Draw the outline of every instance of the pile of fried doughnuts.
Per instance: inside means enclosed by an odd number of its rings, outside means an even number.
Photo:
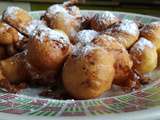
[[[111,89],[113,84],[131,90],[140,88],[144,84],[144,74],[151,72],[157,68],[160,60],[160,21],[154,22],[144,25],[141,29],[135,21],[124,19],[123,20],[108,11],[104,12],[88,14],[81,14],[79,8],[75,4],[79,1],[73,0],[64,3],[62,4],[56,4],[49,7],[42,16],[40,20],[35,20],[28,12],[21,8],[15,6],[11,6],[5,9],[0,20],[0,87],[10,92],[15,93],[24,88],[31,83],[43,86],[50,86],[57,81],[61,81],[62,85],[70,96],[75,99],[89,99],[99,97],[105,92]]]

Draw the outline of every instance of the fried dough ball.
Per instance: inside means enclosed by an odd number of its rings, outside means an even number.
[[[144,26],[141,30],[140,35],[145,38],[149,40],[156,46],[157,50],[160,49],[160,21],[156,21],[158,22],[153,22]]]
[[[27,11],[24,10],[20,8],[16,7],[9,7],[4,11],[3,16],[3,20],[7,22],[9,24],[15,28],[20,32],[27,36],[27,37],[31,37],[33,33],[33,32],[39,24],[40,25],[45,24],[44,21],[38,20],[32,20],[32,18]]]
[[[128,20],[122,20],[121,22],[116,24],[110,28],[111,29],[106,30],[106,34],[108,34],[114,37],[123,45],[124,45],[125,48],[129,48],[138,40],[139,34],[139,30],[137,25],[134,21]]]
[[[59,12],[69,14],[75,17],[77,17],[81,16],[80,13],[80,11],[78,7],[74,6],[74,4],[75,4],[79,1],[68,1],[66,2],[62,3],[64,4],[55,4],[49,7],[45,13],[44,16],[41,16],[48,22],[49,22],[53,16],[57,13],[61,13]]]
[[[47,23],[49,25],[51,21],[51,18],[57,13],[61,13],[59,12],[64,13],[68,13],[68,12],[64,7],[64,6],[60,4],[56,4],[51,6],[46,10],[46,11],[44,15],[43,17],[42,15],[42,19],[44,19]]]
[[[139,40],[139,41],[136,42],[130,50],[130,54],[133,60],[134,64],[133,63],[133,68],[137,70],[137,71],[141,73],[145,73],[153,71],[157,66],[157,53],[156,48],[153,43],[146,39],[141,37]]]
[[[7,57],[10,57],[25,50],[28,42],[30,39],[31,38],[28,38],[19,33],[18,32],[19,38],[19,40],[12,44],[10,44],[3,46],[5,49],[5,50]]]
[[[6,8],[6,9],[3,13],[2,19],[10,25],[17,29],[19,32],[22,32],[25,25],[29,23],[32,19],[32,18],[29,14],[28,12],[21,8],[14,6],[13,6]]]
[[[21,89],[27,88],[26,87],[25,81],[28,80],[28,74],[27,70],[25,66],[24,55],[26,54],[22,53],[18,53],[20,54],[17,54],[11,57],[0,61],[0,87],[4,90],[8,92],[15,93],[19,91]]]
[[[95,30],[91,30],[87,29],[89,30],[83,30],[78,32],[75,38],[76,43],[81,43],[79,44],[85,45],[89,43],[96,37],[99,35],[99,32],[93,31]]]
[[[155,21],[157,22],[153,22],[144,26],[141,30],[141,33],[140,33],[142,37],[143,37],[151,41],[156,47],[158,54],[158,60],[159,58],[158,63],[160,66],[160,21]]]
[[[119,19],[110,12],[106,11],[107,12],[97,13],[96,13],[94,17],[91,19],[91,28],[92,28],[97,31],[104,31],[105,30],[112,25],[120,21],[119,20]]]
[[[114,66],[113,68],[114,60],[112,54],[111,54],[102,48],[100,47],[95,47],[88,45],[82,48],[79,48],[73,51],[72,55],[68,58],[64,65],[63,72],[63,83],[65,88],[70,95],[77,99],[89,99],[94,98],[101,95],[102,94],[106,91],[110,89],[114,76]]]
[[[19,53],[21,54],[17,54],[11,57],[4,60],[1,60],[0,63],[0,69],[5,77],[6,77],[7,80],[9,80],[9,82],[14,83],[20,82],[24,80],[25,78],[26,80],[27,72],[25,68],[24,55],[23,53]]]
[[[3,47],[0,49],[1,51],[1,56],[0,58],[5,58],[15,55],[17,53],[22,51],[23,50],[19,51],[19,50],[15,48],[16,44],[22,42],[24,37],[21,33],[20,33],[14,28],[2,21],[0,21],[0,45]]]
[[[45,22],[41,20],[32,20],[27,23],[25,24],[27,25],[24,25],[21,32],[28,37],[32,37],[33,35],[35,29],[36,31],[36,28],[40,25],[45,25]]]
[[[59,29],[64,31],[69,37],[71,42],[74,43],[74,38],[76,34],[80,29],[80,25],[81,21],[80,19],[68,13],[68,11],[61,5],[54,5],[50,7],[49,7],[47,11],[44,16],[44,19],[49,27],[53,29]]]
[[[74,38],[77,33],[78,32],[80,28],[80,24],[79,21],[75,20],[77,19],[68,14],[60,13],[58,13],[54,16],[53,16],[52,20],[49,26],[50,27],[54,29],[59,29],[64,31],[69,37],[72,43],[74,43]]]
[[[70,50],[70,43],[67,35],[63,32],[59,30],[53,30],[43,25],[40,26],[39,25],[34,36],[33,37],[29,42],[27,48],[28,51],[26,56],[27,56],[28,61],[35,67],[40,70],[45,72],[48,71],[53,71],[57,72],[62,65],[64,61],[68,55]]]
[[[120,44],[120,43],[116,41],[116,39],[111,36],[107,35],[101,35],[99,36],[92,41],[92,43],[96,44],[97,45],[102,47],[113,55],[115,59],[116,60],[114,65],[115,71],[114,83],[117,84],[123,83],[122,82],[127,80],[127,78],[129,71],[132,67],[133,63],[128,52],[124,47],[124,46]]]
[[[14,43],[18,41],[19,39],[19,35],[17,34],[19,34],[17,30],[7,24],[2,21],[0,21],[0,44],[2,45],[6,45]]]

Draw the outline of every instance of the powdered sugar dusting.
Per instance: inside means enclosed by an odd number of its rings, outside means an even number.
[[[54,15],[59,12],[66,13],[67,13],[67,11],[62,5],[56,4],[57,5],[53,5],[48,8],[46,16],[47,14],[48,17],[52,17],[52,15]]]
[[[77,15],[75,16],[77,17],[81,16],[79,8],[76,6],[70,6],[72,7],[67,7],[67,9],[69,13],[69,14],[73,15]]]
[[[76,35],[76,39],[78,43],[79,42],[82,44],[86,44],[91,42],[95,37],[99,35],[99,33],[93,30],[83,30],[77,33],[79,34]]]
[[[126,20],[122,20],[122,21],[117,27],[117,28],[119,31],[123,31],[128,33],[132,35],[138,36],[139,34],[139,30],[137,25],[134,21],[125,19]]]
[[[9,6],[5,11],[3,14],[4,19],[6,17],[11,17],[12,19],[16,19],[16,15],[17,11],[19,11],[21,8],[14,6]]]
[[[111,13],[112,12],[106,11],[102,13],[98,13],[96,14],[97,20],[104,20],[111,21],[116,19],[118,18]]]
[[[80,46],[74,46],[72,52],[73,55],[78,56],[85,56],[89,54],[91,50],[92,51],[94,48],[95,50],[95,47],[91,45],[88,44],[88,45],[82,47]]]
[[[38,25],[45,25],[45,23],[43,21],[39,20],[32,20],[32,21],[28,23],[24,29],[24,32],[30,36],[32,36],[33,32],[36,28]]]
[[[119,21],[119,19],[110,12],[106,11],[107,12],[100,13],[96,13],[94,17],[93,18],[97,25],[100,25],[102,30],[105,30],[106,28]]]
[[[155,47],[152,42],[142,37],[141,37],[137,43],[134,43],[136,44],[132,47],[135,48],[138,50],[139,50],[143,51],[144,47],[154,48]]]
[[[62,13],[64,17],[64,21],[65,19],[64,23],[66,26],[67,28],[67,26],[71,21],[72,19],[72,21],[76,20],[76,18],[68,13]]]
[[[62,31],[54,30],[51,29],[44,25],[39,25],[36,30],[35,32],[38,33],[36,32],[41,33],[36,35],[36,39],[40,40],[42,43],[43,41],[47,36],[49,40],[52,40],[60,42],[65,44],[69,44],[70,43],[69,40],[68,36],[63,32]]]

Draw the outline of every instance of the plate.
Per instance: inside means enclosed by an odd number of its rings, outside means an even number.
[[[36,97],[32,97],[25,95],[5,93],[0,90],[0,119],[5,120],[15,119],[18,120],[22,119],[31,120],[35,119],[44,120],[42,119],[48,120],[52,119],[61,120],[65,119],[66,120],[82,119],[87,120],[103,119],[108,120],[132,120],[144,120],[159,119],[160,117],[160,74],[160,70],[158,69],[149,74],[156,80],[151,84],[138,91],[135,91],[131,93],[112,97],[108,97],[89,100],[64,100],[44,99]],[[118,12],[112,12],[117,16],[118,16],[122,19],[128,19],[133,20],[140,21],[146,24],[155,21],[160,20],[160,18],[149,16],[130,13]],[[40,15],[44,13],[44,11],[29,12],[35,19],[39,19]],[[86,14],[96,12],[104,12],[102,11],[82,11],[82,14]]]

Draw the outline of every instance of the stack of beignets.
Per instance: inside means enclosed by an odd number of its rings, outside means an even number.
[[[136,89],[140,87],[142,82],[140,80],[145,73],[152,72],[157,66],[160,53],[160,22],[153,22],[142,27],[139,27],[135,21],[125,19],[121,19],[117,17],[109,11],[84,15],[81,14],[79,8],[73,4],[77,4],[77,0],[71,0],[61,4],[51,5],[41,17],[41,20],[34,20],[28,12],[21,8],[12,6],[7,8],[3,13],[0,23],[0,86],[11,92],[17,92],[21,87],[22,89],[21,83],[27,84],[34,83],[45,87],[52,86],[55,81],[59,81],[68,93],[75,99],[91,99],[102,95],[106,91],[110,90],[113,83],[123,88],[132,89]]]

